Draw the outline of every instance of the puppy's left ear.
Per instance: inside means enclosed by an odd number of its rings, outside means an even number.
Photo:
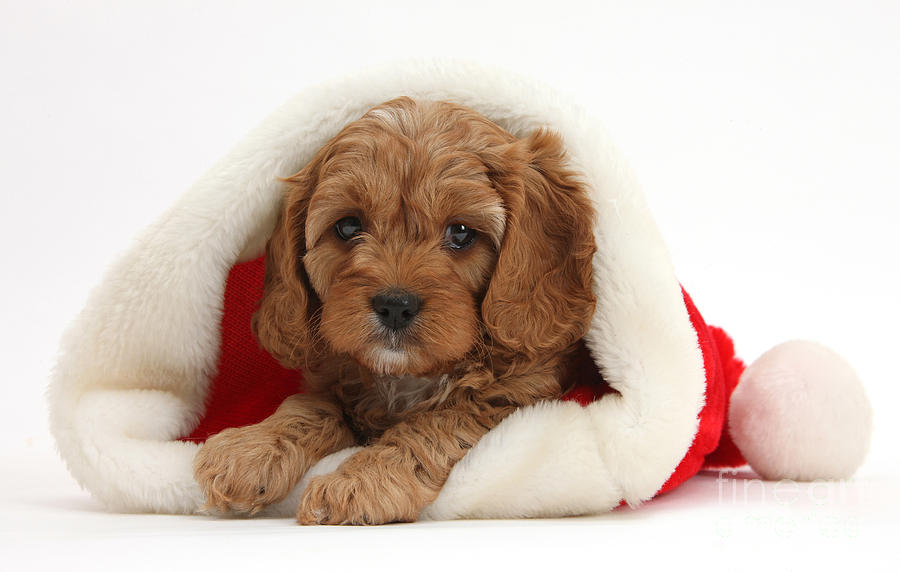
[[[547,131],[538,131],[529,136],[498,149],[486,160],[495,186],[503,199],[507,212],[506,228],[497,263],[482,305],[482,319],[495,344],[499,343],[513,353],[535,358],[564,349],[581,338],[586,332],[595,307],[595,298],[592,292],[592,259],[595,249],[593,234],[593,207],[584,186],[566,166],[564,149],[560,137]]]

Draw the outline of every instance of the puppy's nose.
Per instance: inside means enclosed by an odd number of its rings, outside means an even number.
[[[382,324],[391,330],[399,330],[409,325],[420,310],[423,300],[418,296],[403,290],[395,290],[386,293],[377,295],[372,298],[372,305]]]

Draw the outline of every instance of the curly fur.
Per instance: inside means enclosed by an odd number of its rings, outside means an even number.
[[[595,302],[591,289],[591,260],[594,253],[592,207],[578,176],[568,168],[560,137],[542,130],[519,140],[476,112],[454,104],[397,98],[377,107],[347,126],[298,173],[288,179],[283,210],[267,247],[265,292],[253,325],[262,345],[287,367],[304,369],[308,393],[287,399],[273,416],[256,425],[226,431],[210,438],[195,458],[195,475],[213,507],[253,512],[285,497],[315,460],[353,443],[368,445],[347,459],[335,473],[313,478],[302,495],[296,518],[303,524],[370,524],[415,520],[421,509],[435,499],[454,464],[488,431],[516,408],[562,395],[561,377],[590,323]],[[370,299],[379,292],[398,286],[421,296],[424,306],[404,334],[387,334],[374,315]],[[444,230],[450,223],[463,223],[479,231],[476,241],[464,251],[450,251],[444,242]],[[343,242],[333,230],[336,220],[353,215],[363,221],[364,233]]]

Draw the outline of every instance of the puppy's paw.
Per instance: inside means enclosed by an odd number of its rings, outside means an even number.
[[[416,520],[419,508],[413,491],[403,491],[396,484],[386,480],[379,482],[373,476],[358,472],[339,472],[312,478],[302,495],[297,514],[297,522],[304,525],[319,524],[338,524],[371,525],[395,522],[412,522]]]
[[[263,425],[252,425],[247,427],[227,429],[209,438],[199,450],[194,461],[194,475],[207,497],[206,509],[229,510],[254,514],[266,506],[279,501],[286,497],[302,475],[303,469],[301,462],[302,453],[297,447]]]

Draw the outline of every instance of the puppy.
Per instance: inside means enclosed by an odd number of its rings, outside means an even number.
[[[253,513],[285,498],[311,465],[328,454],[353,445],[366,445],[331,474],[312,478],[301,499],[296,517],[301,524],[374,524],[415,520],[421,509],[435,499],[453,467],[482,436],[517,408],[562,396],[565,373],[594,312],[590,261],[595,250],[592,231],[592,206],[577,175],[567,167],[560,138],[543,130],[519,140],[473,110],[445,102],[414,101],[404,97],[379,105],[343,129],[298,173],[288,179],[284,206],[266,250],[265,291],[252,326],[262,345],[285,366],[304,371],[306,392],[288,398],[273,415],[258,424],[223,431],[208,440],[197,455],[193,469],[211,507]]]

